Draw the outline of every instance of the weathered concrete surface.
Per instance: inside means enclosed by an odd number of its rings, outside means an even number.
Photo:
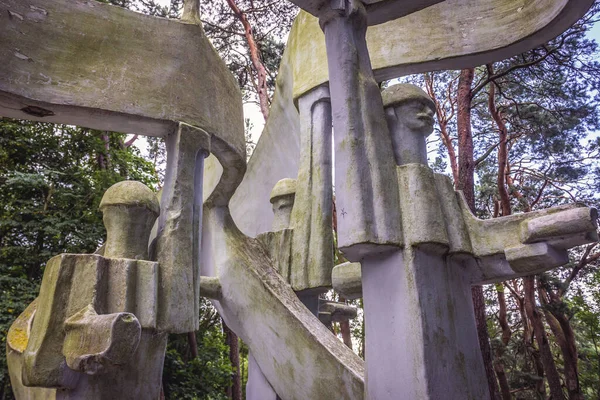
[[[358,2],[346,2],[345,7],[320,22],[324,31],[327,50],[334,132],[336,198],[338,246],[348,260],[359,261],[365,255],[385,251],[402,244],[400,220],[398,213],[398,193],[392,144],[385,118],[380,90],[373,76],[366,40],[366,15],[364,7]]]
[[[347,299],[355,299],[363,296],[362,290],[362,286],[361,263],[356,263],[347,262],[334,266],[332,273],[332,285],[335,291],[343,295]]]
[[[278,396],[277,395],[265,377],[253,356],[251,352],[248,355],[248,378],[246,388],[246,400],[277,400]]]
[[[203,166],[204,158],[211,148],[210,136],[203,130],[181,124],[179,130],[167,137],[167,164],[165,180],[161,201],[162,211],[158,221],[156,244],[156,258],[160,265],[159,312],[158,326],[160,331],[183,333],[195,330],[198,326],[199,288],[199,269],[196,243],[200,242],[200,217],[194,214],[195,202],[202,202],[202,192]],[[201,206],[196,206],[196,212],[201,211]],[[198,179],[200,184],[195,183]]]
[[[381,93],[385,110],[386,121],[390,132],[396,164],[401,165],[415,163],[427,165],[427,152],[426,143],[422,138],[430,135],[433,131],[435,105],[426,93],[417,86],[410,84],[397,84],[387,88]]]
[[[160,205],[153,191],[142,183],[133,181],[122,181],[110,187],[103,196],[99,207],[103,214],[103,222],[107,231],[107,238],[102,256],[111,257],[118,254],[123,258],[148,260],[148,234],[151,230],[160,212]]]
[[[308,93],[298,100],[300,119],[301,140],[300,163],[296,185],[296,192],[290,220],[290,227],[293,231],[290,284],[295,291],[310,290],[314,292],[326,292],[331,285],[331,271],[333,267],[333,251],[334,243],[332,226],[333,210],[332,113],[328,86],[322,86]]]
[[[56,400],[56,390],[54,389],[31,387],[24,386],[21,379],[22,375],[23,361],[22,354],[26,349],[31,331],[31,328],[37,307],[38,299],[35,299],[19,316],[9,329],[6,340],[6,353],[8,369],[12,389],[16,399],[39,400]]]
[[[376,81],[381,81],[409,74],[442,69],[460,69],[505,59],[538,46],[559,35],[580,18],[593,5],[593,0],[533,0],[525,2],[521,0],[446,0],[414,13],[383,24],[369,27],[367,34],[367,41]],[[329,80],[324,39],[317,18],[302,11],[297,18],[290,33],[286,50],[290,52],[290,60],[293,67],[293,97],[296,98]]]
[[[399,18],[445,0],[415,0],[411,1],[399,0],[362,0],[365,6],[367,12],[369,25],[376,25],[391,20]],[[336,7],[334,2],[327,0],[290,0],[298,6],[316,16],[322,16],[330,12],[330,8]]]
[[[243,122],[240,91],[235,80],[205,36],[200,26],[167,19],[152,17],[97,2],[80,0],[7,0],[0,3],[0,61],[0,116],[73,124],[99,129],[164,137],[175,128],[174,122],[184,122],[204,129],[228,143],[244,155]]]
[[[109,188],[100,203],[107,229],[107,243],[103,255],[63,254],[51,259],[46,266],[39,297],[19,318],[11,329],[8,350],[11,379],[22,398],[40,398],[43,394],[60,399],[98,399],[115,398],[124,399],[157,398],[160,392],[163,361],[166,347],[166,333],[156,331],[157,319],[159,276],[157,263],[145,260],[151,228],[158,215],[159,205],[155,194],[139,182],[123,181]],[[134,255],[137,259],[119,257]],[[52,392],[41,388],[60,389]]]
[[[448,257],[409,247],[390,255],[365,259],[362,264],[366,335],[366,367],[368,376],[366,399],[404,398],[409,399],[462,399],[479,400],[489,398],[488,389],[478,342],[472,304],[468,270]]]
[[[279,181],[274,187],[270,196],[274,217],[272,228],[272,231],[275,232],[289,228],[293,207],[295,203],[297,188],[297,183],[296,179],[287,178]]]
[[[222,300],[213,302],[226,322],[248,345],[266,379],[272,383],[274,389],[283,400],[328,399],[363,399],[363,362],[349,349],[328,331],[321,323],[299,300],[291,288],[272,268],[270,259],[258,241],[245,236],[238,230],[226,207],[204,207],[202,275],[219,277],[222,288]]]
[[[546,42],[564,31],[588,10],[594,0],[537,0],[525,2],[518,0],[447,0],[399,19],[368,28],[367,44],[375,78],[378,82],[407,74],[442,69],[458,69],[503,59],[523,52]],[[273,218],[268,201],[268,193],[278,180],[285,178],[295,178],[298,174],[300,132],[299,115],[293,100],[329,81],[329,77],[324,35],[316,17],[301,11],[293,25],[280,66],[269,119],[248,166],[248,171],[231,201],[231,211],[234,219],[244,233],[253,236],[270,230]],[[321,0],[315,0],[314,4],[321,4]]]

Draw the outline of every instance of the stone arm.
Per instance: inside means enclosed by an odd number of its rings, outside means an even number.
[[[406,226],[409,230],[405,237],[412,245],[437,247],[462,260],[471,271],[471,284],[478,284],[498,282],[521,276],[539,273],[568,263],[568,248],[598,241],[597,226],[598,213],[596,209],[575,204],[555,207],[548,209],[485,220],[477,218],[471,213],[462,193],[454,191],[450,179],[444,175],[434,174],[432,184],[435,188],[435,195],[429,198],[428,206],[418,214],[419,218],[408,217],[413,223]],[[334,289],[349,299],[362,297],[362,283],[360,263],[344,263],[333,268],[332,277]],[[403,171],[401,166],[398,174],[406,176],[405,181],[411,183],[428,180],[428,175],[422,167],[408,166]],[[434,213],[426,211],[437,201],[439,206]],[[404,201],[403,216],[412,203]],[[421,174],[420,180],[409,178]],[[430,226],[435,226],[433,235]]]
[[[272,267],[272,262],[261,242],[243,235],[234,224],[227,207],[205,207],[203,224],[202,273],[200,292],[216,298],[213,303],[226,322],[249,347],[265,377],[282,399],[362,399],[364,395],[364,372],[363,361],[329,332],[325,326],[302,304],[290,286]]]
[[[567,249],[598,241],[597,226],[597,209],[574,204],[526,213],[485,220],[478,219],[470,211],[461,193],[458,193],[465,223],[472,244],[472,253],[477,261],[480,275],[474,277],[474,283],[487,283],[498,282],[520,276],[536,274],[565,264],[569,262]]]

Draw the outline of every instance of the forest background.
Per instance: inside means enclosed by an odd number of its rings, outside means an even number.
[[[426,89],[436,104],[436,130],[428,140],[430,164],[436,171],[450,175],[457,189],[462,190],[475,214],[484,219],[574,202],[600,207],[600,57],[596,40],[600,37],[600,1],[596,2],[590,12],[570,30],[543,46],[507,60],[460,71],[443,71],[400,78]],[[164,174],[164,146],[160,140],[69,126],[0,119],[0,341],[4,345],[9,325],[36,295],[46,262],[57,253],[92,253],[102,244],[105,233],[98,205],[105,190],[117,181],[135,179],[159,190]],[[600,399],[600,246],[591,245],[572,250],[569,264],[550,273],[472,289],[478,329],[493,399]],[[204,30],[240,84],[246,104],[247,150],[249,157],[268,112],[279,63],[297,7],[286,1],[260,0],[200,0]],[[165,399],[243,399],[247,373],[247,348],[230,332],[208,301],[201,301],[200,330],[184,335],[171,335],[163,374],[163,394]],[[182,0],[102,0],[112,4],[157,16],[179,18]],[[349,323],[333,325],[334,333],[364,358],[364,324],[361,301],[354,301],[360,316]],[[0,359],[0,400],[13,398],[3,353]],[[332,291],[327,298],[345,301]]]

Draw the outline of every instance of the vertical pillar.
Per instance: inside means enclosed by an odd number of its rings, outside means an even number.
[[[160,265],[160,282],[158,298],[159,309],[158,314],[158,330],[176,333],[182,333],[196,330],[198,326],[200,238],[201,229],[203,160],[210,150],[210,135],[203,130],[180,122],[178,129],[167,137],[167,168],[161,204],[161,213],[159,219],[156,247],[157,260]]]
[[[395,166],[390,137],[384,115],[383,105],[378,84],[374,79],[366,43],[367,18],[364,6],[359,0],[332,2],[331,9],[320,15],[320,23],[325,35],[325,41],[327,50],[334,132],[335,160],[336,207],[338,215],[338,246],[350,261],[359,261],[363,256],[397,248],[402,242],[400,222],[398,211],[398,188],[395,176]]]
[[[316,295],[327,290],[331,285],[331,272],[333,268],[333,248],[334,244],[332,226],[333,215],[332,126],[331,106],[328,87],[324,84],[299,98],[298,103],[300,118],[300,162],[296,188],[296,193],[289,226],[293,229],[292,247],[291,276],[290,283],[296,292],[308,290]]]

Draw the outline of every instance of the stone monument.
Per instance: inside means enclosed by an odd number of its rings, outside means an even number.
[[[378,82],[409,73],[479,65],[526,51],[562,33],[589,8],[594,0],[482,0],[475,2],[464,0],[292,0],[306,10],[296,18],[282,61],[269,119],[251,161],[246,166],[241,94],[234,79],[201,30],[198,0],[186,0],[181,21],[149,17],[89,0],[5,0],[0,5],[0,116],[74,124],[91,128],[166,137],[167,171],[160,207],[149,189],[130,181],[109,189],[102,204],[108,235],[103,255],[59,255],[49,260],[39,297],[13,324],[7,342],[10,375],[18,399],[64,398],[68,399],[157,398],[167,332],[191,332],[198,326],[198,296],[209,297],[229,327],[250,347],[257,381],[282,399],[480,399],[489,396],[477,341],[469,286],[536,273],[565,263],[567,248],[597,240],[595,209],[567,206],[483,221],[474,217],[447,177],[436,174],[427,166],[425,139],[433,126],[431,102],[419,88],[398,84],[381,93]],[[366,364],[336,338],[318,318],[318,295],[332,285],[349,297],[364,296],[366,322]],[[339,248],[351,262],[333,268],[333,175],[332,149],[334,153]],[[352,315],[350,310],[323,304],[323,321]],[[297,176],[295,190],[291,181],[283,182],[267,200],[276,181]],[[248,399],[261,400],[265,392],[249,388]],[[158,215],[156,237],[150,241],[150,227]],[[106,33],[118,30],[120,35],[106,38]]]

